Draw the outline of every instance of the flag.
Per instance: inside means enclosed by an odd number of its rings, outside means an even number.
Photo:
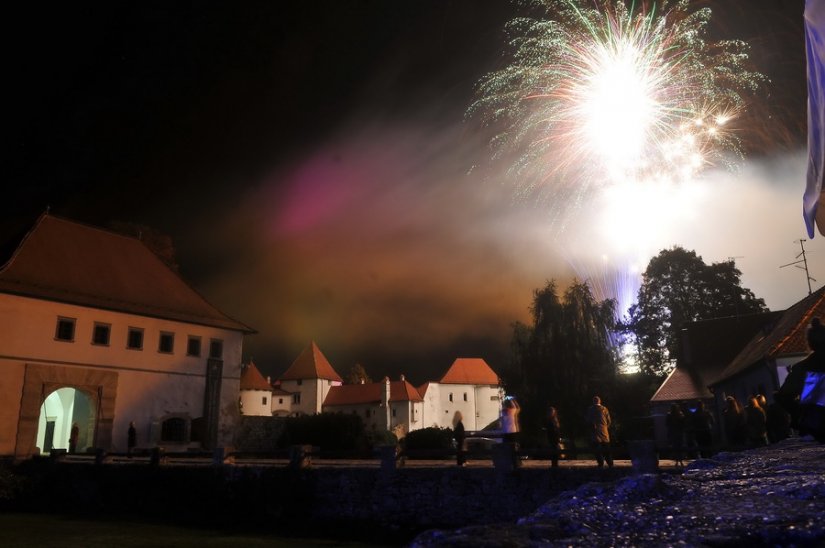
[[[808,73],[808,155],[807,184],[803,199],[803,213],[809,237],[814,238],[814,223],[821,234],[825,235],[825,207],[818,207],[825,199],[822,195],[823,179],[823,169],[825,169],[825,0],[806,0],[804,16],[805,22],[805,36]]]

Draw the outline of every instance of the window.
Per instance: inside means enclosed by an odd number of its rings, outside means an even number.
[[[301,402],[301,395],[300,393],[296,393],[294,394],[293,395],[293,404],[300,404]]]
[[[190,356],[199,357],[201,354],[201,338],[194,336],[189,336],[187,346],[187,355]]]
[[[266,405],[267,403],[267,398],[268,397],[264,396],[262,398],[262,405]]]
[[[279,404],[283,404],[283,398],[279,398],[278,401]]]
[[[166,442],[186,442],[186,431],[187,421],[182,418],[170,418],[163,421],[161,431],[161,441]]]
[[[449,395],[449,401],[452,402],[453,402],[453,395],[451,392]]]
[[[216,359],[222,359],[223,351],[223,344],[222,340],[218,339],[211,339],[210,342],[209,354],[209,358]]]
[[[75,319],[69,318],[58,317],[56,328],[55,337],[56,340],[72,342],[74,341],[75,324]]]
[[[127,342],[127,348],[130,349],[141,350],[143,346],[143,329],[130,327],[128,331]]]
[[[95,323],[94,326],[93,333],[92,344],[108,346],[110,339],[110,332],[111,328],[110,324]]]
[[[392,410],[392,416],[395,417],[396,417],[396,410],[394,407]]]
[[[298,386],[301,386],[302,384],[302,379],[299,379],[296,381]]]
[[[174,345],[174,333],[164,332],[160,332],[158,351],[162,353],[173,353]]]
[[[494,395],[490,397],[491,402],[492,401],[498,401],[500,400],[499,396]]]
[[[366,409],[365,412],[365,417],[369,418],[370,416],[370,409]]]
[[[468,401],[468,394],[466,393],[463,394],[463,399],[465,402]]]

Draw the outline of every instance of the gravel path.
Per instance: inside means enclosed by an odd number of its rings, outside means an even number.
[[[429,531],[416,538],[412,544],[417,547],[434,546],[476,547],[495,546],[780,546],[825,547],[825,445],[798,439],[791,439],[769,447],[736,453],[722,453],[713,458],[694,461],[681,475],[667,474],[634,476],[611,483],[591,483],[561,494],[518,523],[468,527],[452,531]]]

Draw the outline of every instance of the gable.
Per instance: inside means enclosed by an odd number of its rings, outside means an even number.
[[[683,368],[675,367],[650,400],[652,402],[672,402],[711,398],[713,396],[707,387],[707,382],[703,375],[699,374],[692,374]]]
[[[44,214],[22,241],[10,259],[0,270],[0,292],[47,300],[240,331],[250,333],[254,331],[247,326],[220,312],[185,282],[138,239]]]

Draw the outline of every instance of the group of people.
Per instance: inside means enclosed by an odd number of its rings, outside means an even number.
[[[793,430],[825,443],[825,327],[818,318],[813,318],[807,333],[807,339],[811,354],[790,368],[788,376],[769,404],[764,394],[753,394],[743,407],[733,394],[726,396],[724,409],[721,414],[722,426],[729,448],[752,448],[778,442],[790,436]],[[677,465],[683,465],[686,453],[707,458],[714,449],[714,416],[700,400],[691,405],[674,403],[666,417],[668,441]],[[613,466],[610,444],[611,415],[599,397],[595,395],[585,415],[598,467]],[[521,409],[514,397],[506,397],[503,403],[500,421],[503,442],[516,445],[519,429],[518,415]],[[550,406],[544,428],[551,451],[551,467],[557,467],[562,448],[561,427],[557,409]],[[464,449],[465,432],[460,411],[455,413],[454,434],[457,445],[457,462],[461,467],[467,461]]]
[[[591,438],[598,467],[613,467],[613,460],[610,448],[610,428],[612,421],[609,410],[601,402],[601,398],[595,395],[586,413],[586,419],[591,429]],[[508,396],[504,399],[500,419],[500,423],[503,442],[516,446],[518,440],[520,407],[516,399]],[[556,408],[550,406],[545,426],[545,430],[550,448],[551,466],[557,469],[562,449],[562,440],[560,419]],[[463,467],[466,463],[466,451],[464,446],[466,435],[460,411],[456,411],[453,421],[453,435],[456,442],[457,465]],[[513,451],[514,467],[518,466],[518,455]]]

